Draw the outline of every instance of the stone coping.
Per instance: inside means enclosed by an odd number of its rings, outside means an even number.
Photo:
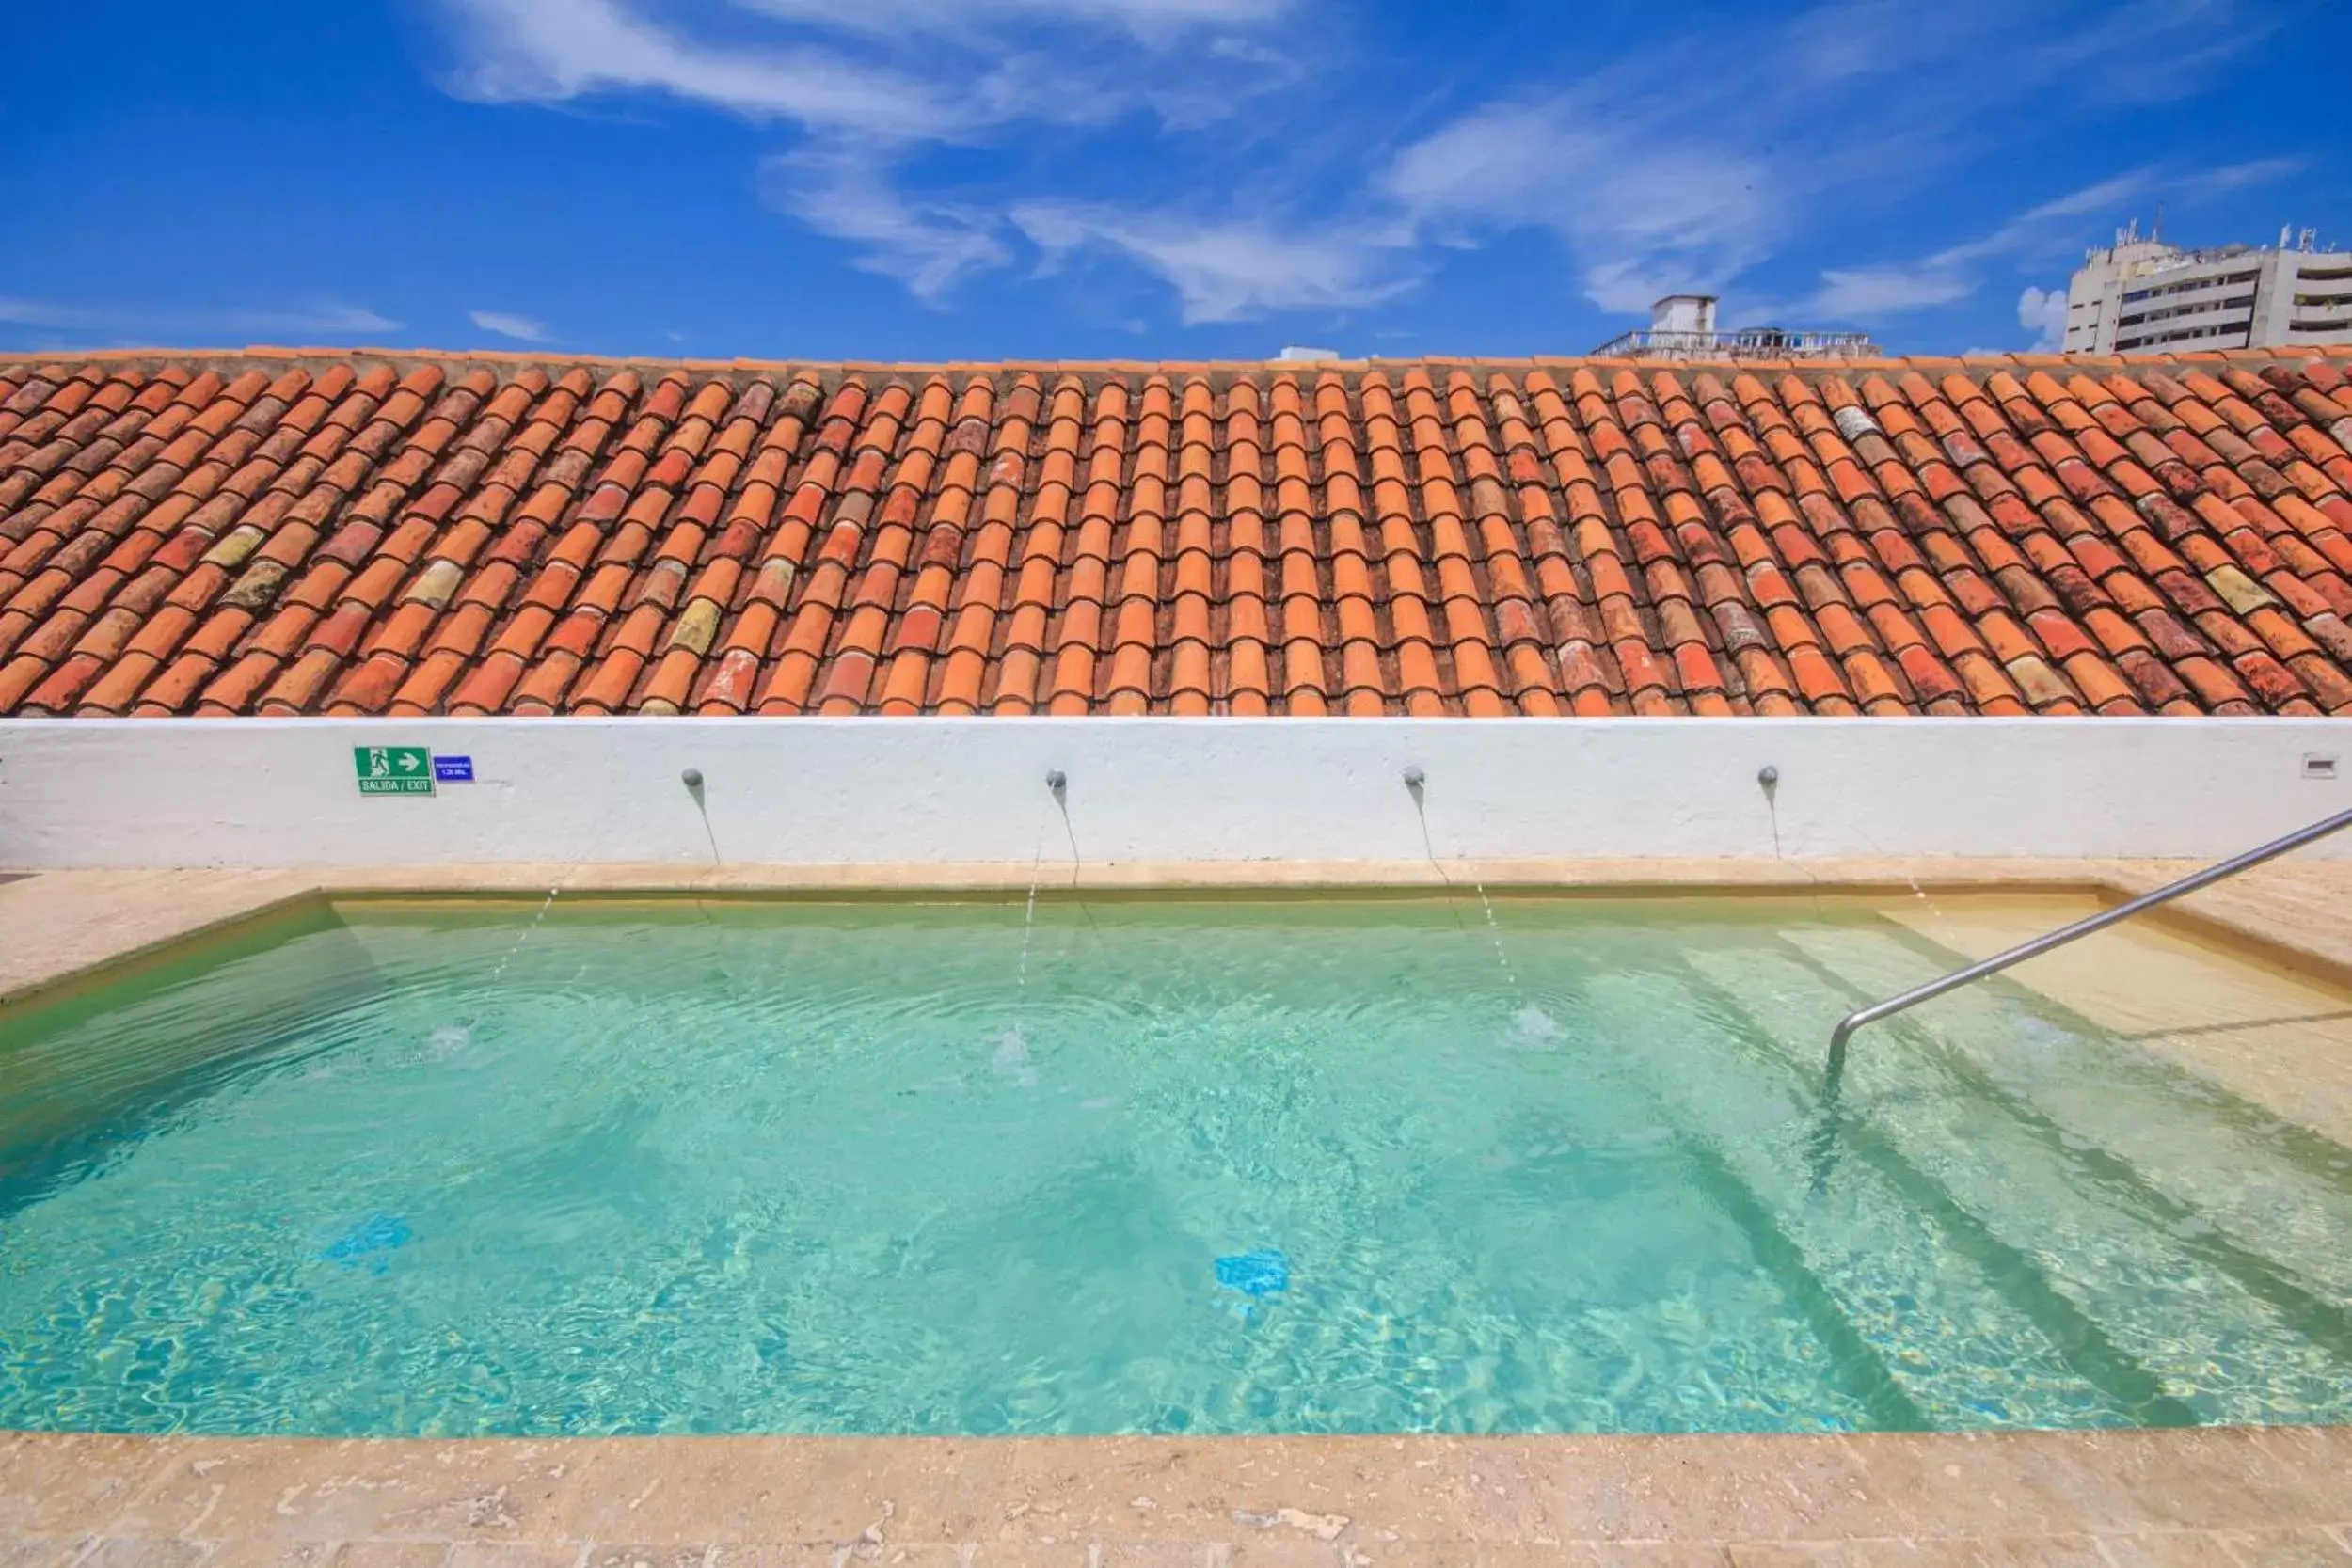
[[[1692,859],[1173,863],[1023,863],[839,865],[524,864],[44,871],[0,881],[0,1005],[316,897],[404,895],[543,896],[549,893],[744,895],[1025,893],[1035,877],[1042,897],[1099,893],[1237,891],[1468,893],[1472,887],[1599,895],[1796,893],[1885,895],[1925,893],[2070,893],[2110,899],[2135,895],[2196,869],[2198,862],[1955,858],[1818,860]],[[2338,981],[2352,979],[2352,862],[2288,859],[2199,893],[2151,917],[2259,951],[2265,958]]]
[[[22,1434],[0,1438],[0,1559],[15,1568],[218,1568],[253,1564],[476,1568],[705,1568],[831,1564],[1315,1565],[1750,1564],[2178,1563],[2260,1565],[2352,1563],[2352,1427],[1962,1434],[1136,1439],[660,1438],[348,1441]]]

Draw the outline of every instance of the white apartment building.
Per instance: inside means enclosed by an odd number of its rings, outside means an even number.
[[[2352,343],[2352,252],[2315,249],[2313,230],[2281,230],[2277,247],[2226,246],[2188,251],[2140,234],[2136,223],[2118,232],[2113,246],[2091,250],[2069,285],[2064,350],[2096,354]]]

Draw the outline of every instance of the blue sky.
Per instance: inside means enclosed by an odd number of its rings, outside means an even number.
[[[1643,318],[1648,298],[1676,288],[1720,292],[1728,322],[1867,328],[1899,353],[2033,346],[2080,250],[2163,204],[2169,236],[2189,244],[2271,240],[2288,221],[2352,245],[2352,144],[2342,134],[2341,54],[2352,25],[2340,0],[1844,0],[1724,5],[1490,0],[1373,5],[1311,0],[256,0],[18,7],[0,116],[0,351],[141,344],[342,343],[776,358],[1261,357],[1288,342],[1375,355],[1580,353]]]

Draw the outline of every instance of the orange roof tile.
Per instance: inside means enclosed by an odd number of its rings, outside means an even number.
[[[1548,361],[1166,366],[804,367],[254,352],[194,361],[146,352],[0,365],[0,714],[981,713],[1375,714],[2346,713],[2352,705],[2352,364],[2344,351],[2197,359],[1890,361],[1822,367]]]

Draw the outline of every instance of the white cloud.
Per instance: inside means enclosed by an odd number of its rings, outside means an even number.
[[[475,310],[469,312],[469,320],[479,329],[516,341],[532,343],[544,343],[553,341],[544,323],[532,317],[501,311]]]
[[[1012,122],[1104,123],[1137,105],[1184,124],[1234,112],[1259,89],[1294,71],[1288,58],[1236,35],[1281,17],[1288,0],[740,0],[740,7],[768,16],[767,37],[697,36],[652,19],[641,0],[443,0],[461,57],[447,85],[460,95],[490,102],[557,103],[603,94],[654,92],[761,120],[788,121],[816,135],[897,143],[971,142]]]
[[[654,0],[445,0],[460,61],[447,83],[458,94],[493,102],[555,103],[637,94],[662,95],[797,131],[798,145],[760,159],[755,179],[764,202],[816,232],[853,246],[856,264],[898,280],[925,302],[940,303],[962,277],[1015,260],[1006,171],[1049,158],[1088,132],[1148,117],[1168,135],[1220,124],[1299,73],[1293,57],[1253,36],[1292,10],[1293,0],[738,0],[731,28],[724,11],[654,11]],[[937,150],[1009,142],[1021,125],[1064,127],[1060,141],[990,161],[993,188],[965,194],[928,189],[914,174]]]
[[[0,324],[103,335],[110,339],[145,338],[155,341],[262,334],[343,339],[396,332],[403,324],[374,310],[330,300],[292,307],[246,308],[214,310],[158,309],[143,307],[109,305],[87,307],[0,296]]]
[[[1585,296],[1607,310],[1639,310],[1661,292],[1719,288],[1833,214],[1846,222],[1911,187],[1949,156],[1949,128],[1965,118],[1975,101],[1945,87],[1931,62],[1975,45],[1994,24],[1983,6],[1920,14],[1884,0],[1834,0],[1761,24],[1662,32],[1642,52],[1550,90],[1491,102],[1404,148],[1379,178],[1381,187],[1420,223],[1481,231],[1536,227],[1556,232],[1575,261]],[[1822,112],[1830,101],[1861,101],[1900,81],[1903,107],[1898,131],[1856,135],[1852,116]]]
[[[2306,159],[2275,157],[2249,161],[2205,171],[2179,182],[2175,187],[2185,198],[2196,200],[2288,178],[2307,166]]]
[[[2031,345],[2035,351],[2057,352],[2063,348],[2066,329],[2067,295],[2063,289],[2045,290],[2027,285],[2019,298],[2017,311],[2020,325],[2036,335]]]
[[[1831,270],[1821,273],[1821,286],[1803,309],[1807,318],[1834,321],[1872,321],[1905,311],[1951,303],[1974,293],[1975,283],[1951,273],[1930,268],[1915,271],[1897,269]]]
[[[453,85],[466,95],[488,101],[558,102],[603,91],[645,90],[712,104],[750,118],[790,119],[807,127],[897,138],[951,138],[970,130],[961,111],[930,86],[892,71],[866,66],[833,52],[804,46],[757,49],[700,44],[631,12],[616,0],[473,0],[454,10],[469,57]]]
[[[2253,48],[2277,28],[2290,24],[2297,8],[2316,22],[2326,4],[2298,6],[2288,0],[2125,0],[2105,6],[2089,24],[2073,31],[2044,31],[2018,54],[2016,67],[2030,82],[2064,84],[2073,92],[2122,104],[2153,103],[2184,97],[2211,86],[2214,71],[2231,57]]]
[[[2166,179],[2151,168],[2126,171],[2030,207],[1980,236],[1945,247],[1910,262],[1822,271],[1819,289],[1794,309],[1807,320],[1867,322],[1970,298],[1983,283],[1987,271],[1999,263],[2026,264],[2063,259],[2079,251],[2086,237],[2086,219],[2121,217],[2136,201],[2169,194],[2192,200],[2210,193],[2277,179],[2299,165],[2275,158]],[[2027,288],[2018,309],[2022,325],[2038,334],[2035,347],[2054,349],[2063,343],[2065,293]]]
[[[2077,247],[2084,226],[2080,220],[2098,214],[2111,214],[2148,193],[2155,182],[2152,170],[2130,170],[2026,209],[1984,236],[1944,249],[1930,259],[1933,264],[1957,268],[1991,259],[2057,253]]]
[[[0,324],[56,329],[104,326],[108,321],[103,312],[95,313],[23,297],[0,295]]]
[[[859,266],[902,281],[917,298],[936,305],[966,273],[1007,263],[1011,254],[995,233],[996,220],[989,212],[949,204],[911,201],[895,187],[886,166],[856,149],[833,148],[769,158],[762,166],[762,190],[771,205],[797,216],[818,231],[859,247]]]
[[[1015,18],[1047,19],[1118,27],[1151,41],[1171,41],[1184,31],[1209,24],[1251,25],[1272,20],[1291,8],[1287,0],[745,0],[755,8],[776,15],[859,32],[901,34],[915,31],[960,36]]]
[[[1661,20],[1642,48],[1567,78],[1539,78],[1432,121],[1452,92],[1423,62],[1409,78],[1425,100],[1396,102],[1396,77],[1357,70],[1343,8],[1310,0],[442,0],[459,53],[451,89],[485,101],[543,103],[656,95],[772,125],[780,141],[755,166],[764,201],[934,305],[976,274],[1014,264],[1026,239],[1054,265],[1083,251],[1120,253],[1169,283],[1190,323],[1374,304],[1410,285],[1415,253],[1532,228],[1555,235],[1585,296],[1609,310],[1636,310],[1665,291],[1720,288],[1810,234],[1858,233],[2062,92],[2065,104],[2186,90],[2180,59],[2216,60],[2258,32],[2244,0],[1985,0],[1925,8],[1909,0],[1820,0],[1744,23]],[[2123,197],[2101,185],[2026,212],[1992,233],[1913,260],[1858,261],[1823,271],[1808,308],[1851,321],[1947,304],[1971,293],[1996,261],[2026,261]],[[2278,176],[2280,159],[2207,174],[2205,191]]]
[[[1046,255],[1049,266],[1089,247],[1107,247],[1124,254],[1163,278],[1179,293],[1186,325],[1236,321],[1281,311],[1343,309],[1377,303],[1409,286],[1408,280],[1384,272],[1380,236],[1290,233],[1246,222],[1201,222],[1172,213],[1139,213],[1049,204],[1033,204],[1015,209],[1011,218]]]
[[[2150,176],[2144,171],[2134,171],[2089,185],[2027,209],[1986,233],[1906,262],[1823,270],[1817,291],[1790,309],[1807,322],[1878,322],[1905,312],[1950,304],[1972,296],[1980,286],[1985,267],[1994,261],[2032,259],[2063,252],[2078,240],[2082,217],[2113,210],[2149,188]]]
[[[1871,213],[1913,194],[1964,157],[1983,152],[2017,104],[2068,84],[2072,101],[2149,93],[2145,78],[2183,50],[2241,48],[2245,10],[2232,0],[2137,0],[2092,9],[2007,0],[1923,8],[1908,0],[1832,0],[1756,26],[1663,31],[1639,54],[1550,91],[1491,102],[1404,148],[1379,178],[1380,186],[1420,223],[1479,231],[1541,227],[1558,234],[1576,261],[1585,295],[1607,310],[1638,310],[1660,292],[1722,286],[1807,231],[1857,225]],[[1914,263],[1838,269],[1824,275],[1814,306],[1851,318],[1947,303],[1970,292],[1969,270],[1991,256],[2021,253],[2120,198],[2126,176],[2022,214],[2003,230]],[[1900,103],[1891,124],[1835,106]]]
[[[328,337],[346,337],[386,333],[397,330],[403,324],[372,309],[329,301],[300,308],[232,310],[216,319],[235,331],[307,334]]]
[[[1596,97],[1489,105],[1405,150],[1385,173],[1382,187],[1415,219],[1424,224],[1502,228],[1538,226],[1555,230],[1583,261],[1585,293],[1605,309],[1638,309],[1662,292],[1717,281],[1758,259],[1783,228],[1787,209],[1775,200],[1774,175],[1760,160],[1738,149],[1683,138],[1647,114]]]

